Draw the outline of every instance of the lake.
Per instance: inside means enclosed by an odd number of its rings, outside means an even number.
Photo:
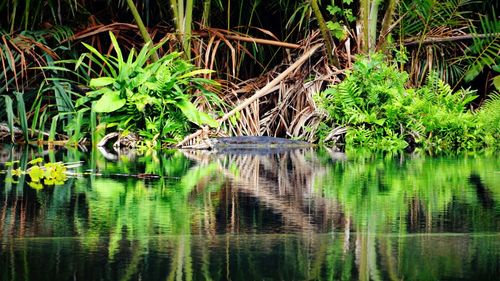
[[[220,153],[205,151],[145,151],[140,155],[129,151],[118,154],[72,150],[42,151],[3,146],[1,151],[0,202],[0,280],[451,280],[498,280],[500,273],[500,158],[495,155],[469,155],[438,157],[410,155],[372,155],[364,153],[341,153],[326,149],[224,151]],[[15,166],[27,170],[29,160],[42,156],[46,162],[82,163],[70,167],[68,179],[61,185],[34,188],[29,175],[13,176]],[[19,160],[13,167],[4,163]]]

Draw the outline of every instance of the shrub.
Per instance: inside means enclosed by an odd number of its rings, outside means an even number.
[[[344,81],[327,89],[315,96],[319,107],[327,113],[327,117],[319,127],[318,137],[323,138],[330,132],[325,132],[334,125],[348,128],[344,138],[346,147],[364,146],[376,150],[390,151],[405,149],[411,150],[416,149],[432,153],[439,152],[450,152],[476,149],[486,146],[499,145],[495,140],[499,138],[498,126],[500,119],[498,112],[499,104],[498,99],[489,103],[476,114],[466,109],[467,105],[476,98],[473,91],[467,90],[452,91],[451,87],[439,79],[436,74],[430,74],[425,85],[418,89],[406,89],[408,78],[407,73],[399,71],[396,65],[388,64],[382,54],[373,54],[369,57],[358,57],[351,71],[347,73]]]
[[[142,48],[137,55],[133,48],[125,60],[115,37],[110,33],[112,43],[116,56],[105,57],[90,45],[85,45],[91,53],[81,57],[80,64],[87,55],[92,62],[98,64],[103,70],[104,76],[90,80],[89,86],[93,90],[77,101],[77,105],[92,107],[94,111],[101,114],[100,123],[109,126],[117,126],[122,130],[138,131],[140,135],[148,139],[158,139],[164,142],[177,142],[190,131],[193,125],[209,125],[214,127],[219,124],[206,113],[200,111],[191,101],[197,97],[192,94],[201,95],[210,102],[215,103],[221,102],[215,94],[206,89],[216,87],[217,83],[212,80],[196,77],[211,71],[197,68],[181,58],[181,53],[175,52],[167,54],[157,61],[148,62],[154,53],[161,45],[156,46],[150,50],[147,45]]]
[[[482,139],[485,145],[491,147],[500,147],[500,95],[498,92],[491,95],[489,100],[486,101],[482,107],[477,113],[474,121],[476,122],[478,128],[477,133]]]

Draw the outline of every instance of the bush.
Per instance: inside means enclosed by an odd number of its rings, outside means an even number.
[[[491,95],[490,99],[485,102],[481,109],[477,112],[476,116],[475,121],[477,125],[477,134],[480,135],[485,145],[489,147],[500,147],[500,93],[495,93]]]
[[[324,138],[332,126],[340,126],[349,128],[344,137],[345,145],[350,148],[359,146],[368,147],[375,150],[391,151],[404,149],[411,150],[417,149],[429,152],[449,152],[476,149],[486,146],[499,145],[494,140],[498,133],[494,124],[498,124],[500,117],[495,113],[497,117],[490,120],[491,113],[500,103],[491,103],[476,115],[467,109],[467,105],[476,98],[473,91],[467,90],[452,91],[451,87],[442,81],[433,73],[428,76],[426,85],[418,89],[407,89],[408,74],[398,70],[397,66],[387,63],[383,55],[373,54],[369,57],[358,57],[351,71],[347,73],[344,81],[327,89],[315,96],[319,107],[327,113],[327,117],[319,127],[318,136]],[[480,131],[488,133],[482,135]]]
[[[209,86],[214,87],[218,84],[212,80],[196,77],[211,71],[197,68],[181,58],[181,53],[175,52],[167,54],[157,61],[148,62],[161,44],[150,50],[147,44],[136,54],[133,48],[125,59],[114,36],[110,33],[111,40],[117,56],[105,57],[90,45],[85,45],[91,53],[86,55],[95,63],[102,67],[104,75],[98,78],[91,79],[89,85],[93,90],[77,101],[77,105],[91,107],[95,112],[100,113],[100,123],[109,126],[118,126],[119,130],[138,131],[140,135],[148,139],[157,139],[163,142],[177,142],[192,130],[192,125],[209,125],[214,127],[219,124],[206,113],[200,111],[191,101],[195,98],[194,94],[201,96],[213,104],[222,102],[216,95],[208,90]],[[83,61],[83,55],[79,63]]]

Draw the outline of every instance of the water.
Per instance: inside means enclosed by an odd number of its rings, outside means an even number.
[[[273,151],[223,154],[169,152],[161,153],[147,152],[143,157],[132,154],[108,155],[109,161],[100,152],[86,153],[74,151],[43,152],[5,148],[1,152],[1,163],[21,158],[20,165],[25,168],[28,160],[42,154],[46,161],[83,161],[84,165],[72,170],[75,174],[63,185],[36,190],[29,186],[29,175],[11,180],[12,168],[0,165],[6,172],[0,176],[0,252],[0,280],[500,280],[500,158],[493,156],[420,157],[407,155],[378,157],[359,154],[339,154],[324,149],[316,150]],[[146,179],[129,176],[143,173],[163,176],[159,179]],[[89,168],[95,173],[85,173]]]

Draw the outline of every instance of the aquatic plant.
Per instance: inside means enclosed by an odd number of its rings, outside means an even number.
[[[12,176],[11,181],[15,182],[15,178],[18,178],[22,175],[29,175],[31,180],[28,183],[29,186],[35,189],[41,189],[45,186],[56,185],[62,185],[68,179],[66,174],[67,168],[64,163],[60,162],[52,162],[44,163],[43,158],[35,158],[27,163],[29,167],[25,170],[22,170],[21,167],[14,168],[18,162],[9,162],[5,163],[6,166],[12,168]]]

